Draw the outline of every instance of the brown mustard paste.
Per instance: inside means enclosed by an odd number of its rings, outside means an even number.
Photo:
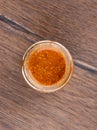
[[[61,80],[65,72],[66,65],[65,60],[63,56],[60,52],[53,50],[45,49],[47,50],[36,51],[29,56],[28,61],[28,68],[35,79],[40,83],[44,85],[51,85],[58,82],[60,80]]]

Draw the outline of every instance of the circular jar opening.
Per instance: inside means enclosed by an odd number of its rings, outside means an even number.
[[[41,92],[52,92],[57,90],[61,88],[66,85],[70,78],[72,74],[73,70],[73,61],[71,56],[69,52],[64,46],[57,42],[53,41],[45,40],[46,41],[41,41],[34,44],[29,47],[25,53],[23,57],[23,61],[22,70],[23,75],[27,83],[33,88]]]

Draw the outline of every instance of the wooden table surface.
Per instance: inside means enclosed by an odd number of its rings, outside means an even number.
[[[0,0],[0,130],[97,130],[97,0],[51,0],[53,1],[45,0]],[[31,45],[36,42],[45,39],[54,40],[59,42],[68,48],[72,55],[74,60],[74,64],[75,64],[73,77],[66,87],[54,93],[49,94],[45,94],[37,92],[27,85],[21,73],[21,63],[22,57],[27,48]]]

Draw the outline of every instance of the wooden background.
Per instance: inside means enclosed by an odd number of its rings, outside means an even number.
[[[34,0],[0,0],[0,130],[97,130],[97,0]],[[74,60],[75,66],[73,77],[66,87],[54,93],[49,94],[45,94],[37,92],[28,86],[22,76],[21,71],[21,63],[22,57],[27,48],[31,45],[36,42],[45,39],[58,41],[68,48],[72,55]]]

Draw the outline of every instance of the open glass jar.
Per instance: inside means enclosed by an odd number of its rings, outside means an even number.
[[[64,46],[57,42],[48,40],[43,40],[45,41],[40,41],[30,46],[25,53],[23,57],[22,73],[24,78],[29,85],[36,90],[42,92],[53,92],[65,86],[70,79],[72,75],[73,69],[73,61],[71,55],[67,49]]]

